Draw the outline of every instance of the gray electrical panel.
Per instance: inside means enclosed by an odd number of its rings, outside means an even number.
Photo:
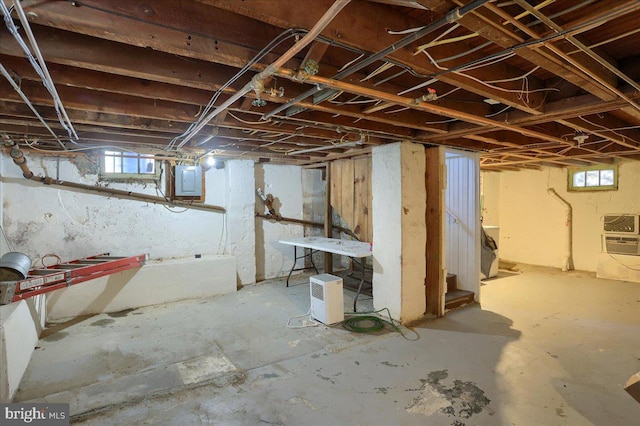
[[[181,166],[179,165],[175,167],[175,196],[189,196],[198,197],[202,196],[202,170],[201,166]]]

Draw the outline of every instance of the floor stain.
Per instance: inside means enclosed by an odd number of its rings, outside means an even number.
[[[468,381],[454,380],[453,385],[449,386],[442,383],[448,376],[448,370],[432,371],[426,379],[421,379],[422,386],[418,389],[421,393],[406,409],[410,412],[420,412],[428,415],[433,414],[435,408],[440,412],[449,416],[461,419],[468,419],[474,415],[480,413],[490,403],[490,399],[485,396],[484,391],[477,387],[475,383]],[[451,426],[464,426],[464,423],[456,419]]]
[[[558,355],[553,354],[549,352],[547,352],[547,354],[554,358],[558,359]]]
[[[103,327],[107,325],[115,322],[115,320],[111,319],[100,319],[102,320],[98,320],[90,324],[92,326],[98,326]]]
[[[131,309],[126,309],[122,311],[110,313],[107,314],[109,317],[116,318],[126,317],[128,314],[133,312],[137,309],[133,308],[129,308]]]
[[[386,387],[377,387],[379,388],[374,388],[377,392],[378,393],[387,394],[388,390],[388,388]]]
[[[563,408],[560,407],[555,409],[556,415],[560,417],[566,417],[565,413],[564,412]]]
[[[390,367],[399,367],[399,365],[393,364],[387,361],[384,361],[380,363],[380,364]]]
[[[43,340],[50,341],[58,341],[68,336],[68,333],[66,332],[58,332],[51,334],[44,338],[43,339]]]

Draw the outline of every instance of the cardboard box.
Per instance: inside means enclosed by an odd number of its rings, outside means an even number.
[[[640,371],[630,377],[625,385],[625,389],[636,401],[640,402]]]

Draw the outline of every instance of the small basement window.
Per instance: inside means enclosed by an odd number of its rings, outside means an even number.
[[[606,166],[595,166],[584,168],[570,168],[568,175],[568,191],[586,191],[609,190],[617,190],[618,186],[618,171],[617,166],[608,165]]]
[[[159,162],[151,154],[141,154],[133,152],[115,151],[109,151],[105,150],[101,160],[101,169],[100,178],[110,180],[155,180],[159,178],[161,169]]]

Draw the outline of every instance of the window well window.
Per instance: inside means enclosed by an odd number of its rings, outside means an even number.
[[[618,177],[617,175],[618,171],[616,166],[592,166],[594,167],[582,168],[573,168],[569,169],[568,182],[568,191],[584,191],[607,190],[617,190]]]
[[[133,152],[117,151],[104,151],[101,161],[101,178],[117,180],[124,179],[152,180],[158,178],[160,173],[160,164],[155,160],[153,155],[147,154],[141,154]]]

